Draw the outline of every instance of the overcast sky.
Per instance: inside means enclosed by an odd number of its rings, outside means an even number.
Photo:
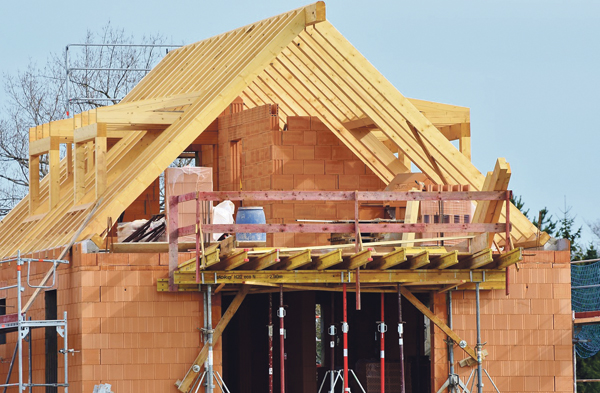
[[[584,221],[600,220],[600,211],[597,200],[600,196],[600,135],[596,121],[600,105],[600,3],[595,1],[392,1],[355,1],[331,0],[327,3],[327,17],[405,96],[470,107],[472,127],[472,160],[482,173],[492,170],[497,157],[505,157],[513,169],[510,187],[534,213],[546,205],[555,218],[564,210],[564,197],[583,228],[585,242],[593,239]],[[139,37],[160,33],[176,44],[190,43],[308,4],[303,1],[264,0],[248,1],[145,1],[104,0],[100,2],[31,0],[26,2],[3,1],[0,10],[0,71],[11,74],[23,68],[31,61],[43,64],[50,52],[61,52],[68,43],[82,42],[87,30],[99,31],[108,21]],[[0,105],[5,96],[0,92]]]

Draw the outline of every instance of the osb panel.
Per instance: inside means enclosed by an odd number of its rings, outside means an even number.
[[[489,352],[483,364],[501,392],[561,392],[572,391],[572,330],[570,300],[570,265],[561,261],[568,260],[568,251],[543,251],[527,257],[520,265],[520,272],[511,267],[510,296],[505,296],[505,290],[481,291],[481,340],[488,343],[483,348]],[[475,291],[454,291],[453,296],[453,327],[456,333],[474,347],[476,343]],[[432,376],[434,383],[431,391],[436,392],[448,377],[446,336],[436,326],[433,331],[432,357],[433,361]],[[435,294],[434,299],[434,312],[446,322],[447,318],[445,294]],[[460,368],[456,363],[455,370],[465,383],[471,371],[471,367]],[[467,357],[466,353],[455,345],[454,355],[457,362]],[[493,387],[484,375],[484,391],[492,391]]]

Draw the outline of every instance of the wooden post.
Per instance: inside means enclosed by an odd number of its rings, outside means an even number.
[[[85,143],[75,143],[74,171],[74,202],[76,203],[82,199],[85,194]]]
[[[107,151],[107,140],[106,123],[97,123],[97,135],[95,138],[95,181],[96,199],[103,194],[107,186],[107,161],[106,157]]]
[[[178,197],[173,195],[168,202],[169,206],[167,221],[168,221],[168,230],[169,252],[169,291],[177,291],[177,285],[174,284],[174,273],[177,269],[178,265],[178,235],[179,237],[178,228]]]
[[[60,145],[58,137],[51,136],[50,139],[49,164],[49,204],[50,210],[56,207],[59,201],[60,197],[60,150],[59,152]]]
[[[30,215],[34,215],[35,211],[39,204],[39,185],[40,181],[39,174],[39,161],[40,163],[39,155],[30,155],[29,158],[29,211]]]

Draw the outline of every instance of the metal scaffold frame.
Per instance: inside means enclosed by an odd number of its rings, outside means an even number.
[[[17,289],[17,313],[0,316],[0,333],[17,332],[17,341],[5,383],[0,385],[5,393],[9,387],[19,387],[19,391],[25,391],[28,387],[30,393],[34,387],[63,387],[65,393],[68,393],[68,354],[75,351],[68,349],[67,313],[65,310],[62,320],[27,320],[26,310],[23,306],[22,295],[25,289],[23,285],[22,266],[27,264],[27,274],[26,285],[30,288],[37,290],[53,288],[56,282],[57,268],[60,264],[69,264],[66,260],[22,258],[19,251],[16,258],[0,260],[0,264],[16,262],[17,277],[16,284],[0,287],[1,290]],[[64,360],[64,383],[33,383],[32,374],[32,342],[31,333],[33,328],[55,327],[57,334],[63,338],[63,348],[59,350]],[[47,276],[52,275],[53,279],[51,285],[45,285],[45,279],[38,285],[31,284],[31,262],[43,262],[52,264]],[[24,383],[23,350],[23,341],[28,342],[28,381]],[[11,375],[16,360],[18,367],[18,382],[10,383]]]

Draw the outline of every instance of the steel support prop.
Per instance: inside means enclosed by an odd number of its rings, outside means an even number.
[[[279,331],[280,339],[280,393],[285,393],[285,350],[284,345],[285,335],[284,322],[285,312],[283,300],[283,285],[280,285],[280,306],[278,312],[278,316],[280,320],[280,333]]]
[[[343,282],[343,320],[342,324],[343,342],[344,348],[343,346],[344,367],[343,372],[344,388],[344,392],[350,392],[348,376],[348,334],[347,309],[347,284]]]
[[[384,294],[382,291],[381,295],[381,320],[378,324],[378,328],[380,335],[380,369],[381,367],[380,376],[380,392],[383,393],[385,392],[385,333],[387,330],[387,325],[385,324],[384,313]]]
[[[483,393],[482,362],[482,345],[481,341],[480,318],[480,283],[476,282],[476,318],[477,340],[476,350],[477,358],[477,389],[478,393]]]
[[[398,332],[399,336],[400,368],[400,393],[405,393],[404,357],[403,346],[403,331],[402,308],[402,297],[399,283],[398,286]]]
[[[334,381],[335,361],[335,344],[336,332],[334,310],[334,295],[332,292],[331,297],[331,310],[330,312],[331,316],[329,330],[328,332],[330,337],[330,370],[331,374],[330,383],[330,388],[329,392],[334,393],[335,379]]]
[[[272,307],[272,293],[269,293],[269,303],[268,334],[269,356],[268,376],[269,384],[269,393],[273,393],[273,330]]]
[[[208,350],[207,375],[206,381],[207,381],[206,389],[206,393],[212,393],[214,385],[213,384],[213,344],[212,316],[212,300],[211,285],[207,285],[207,311],[208,309],[207,318],[207,323],[208,345],[209,345]]]

